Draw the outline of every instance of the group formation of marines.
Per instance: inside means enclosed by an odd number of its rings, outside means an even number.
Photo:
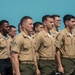
[[[0,74],[3,75],[75,75],[75,19],[74,15],[68,14],[66,14],[63,18],[63,22],[65,26],[66,27],[62,30],[57,29],[60,27],[61,23],[60,15],[56,15],[56,14],[54,15],[44,15],[42,18],[42,22],[36,22],[34,23],[32,18],[30,16],[26,16],[22,17],[18,26],[19,35],[18,33],[16,36],[16,27],[12,25],[9,25],[9,22],[6,20],[1,20],[0,23]]]

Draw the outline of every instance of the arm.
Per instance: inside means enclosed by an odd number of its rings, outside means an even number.
[[[13,40],[11,47],[11,60],[12,64],[13,72],[15,75],[20,75],[19,66],[19,58],[18,58],[20,53],[21,43],[22,45],[22,40],[20,39],[22,39],[21,35],[17,36],[16,36]]]
[[[39,48],[41,44],[42,40],[41,36],[42,35],[38,34],[37,35],[35,38],[36,45],[35,46],[34,51],[39,51]],[[37,61],[36,52],[34,52],[34,61],[36,69],[36,73],[37,75],[41,75],[40,72],[40,70],[39,70]]]
[[[64,73],[64,69],[63,69],[60,56],[60,52],[59,48],[56,47],[56,59],[58,67],[58,71],[62,73]]]
[[[61,53],[60,53],[63,48],[64,44],[63,39],[64,41],[64,37],[63,33],[59,33],[56,37],[55,45],[56,47],[56,56],[55,54],[56,58],[56,59],[58,67],[58,71],[62,73],[64,73],[64,71],[61,60]]]
[[[36,69],[36,75],[40,75],[40,70],[38,68],[37,59],[35,54],[34,59],[34,61]]]
[[[18,53],[14,52],[11,53],[11,58],[13,70],[15,74],[16,75],[20,75],[19,66]]]

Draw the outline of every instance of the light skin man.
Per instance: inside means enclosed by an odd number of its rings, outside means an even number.
[[[14,71],[14,74],[17,75],[26,75],[24,74],[31,75],[29,74],[34,75],[35,73],[35,71],[37,75],[40,75],[40,72],[37,65],[37,62],[34,49],[33,47],[33,43],[32,39],[30,35],[32,35],[30,33],[33,29],[33,22],[32,18],[28,16],[24,16],[21,20],[21,24],[23,28],[23,32],[22,32],[17,36],[19,37],[15,37],[12,47],[13,47],[11,50],[11,58]],[[19,38],[19,42],[18,40]],[[16,50],[17,48],[17,52]]]
[[[40,32],[43,28],[43,24],[40,22],[36,22],[35,21],[34,26],[33,28],[36,34]]]
[[[10,30],[9,28],[9,33],[8,33],[11,38],[13,39],[16,35],[16,27],[12,25],[9,26]]]
[[[38,33],[36,37],[36,47],[35,48],[39,55],[39,67],[41,74],[42,75],[53,75],[55,71],[56,67],[54,54],[53,45],[53,38],[51,37],[50,30],[52,29],[53,25],[54,25],[52,16],[50,15],[46,15],[42,17],[42,22],[44,27],[43,30]]]
[[[54,24],[52,30],[59,32],[58,31],[58,27],[60,27],[61,19],[60,21],[60,16],[58,15],[52,15]]]
[[[18,25],[18,31],[19,33],[22,32],[22,27],[20,22]]]
[[[62,32],[58,34],[56,38],[56,44],[55,42],[56,48],[56,58],[58,67],[58,71],[64,75],[75,75],[73,74],[74,72],[74,68],[75,70],[74,65],[75,61],[74,63],[75,58],[75,54],[74,50],[75,52],[74,43],[75,37],[73,33],[72,34],[72,29],[73,29],[75,24],[75,20],[73,15],[68,14],[64,16],[63,19],[65,26],[65,28],[61,31]]]

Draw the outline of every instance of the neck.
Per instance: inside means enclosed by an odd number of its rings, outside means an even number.
[[[57,27],[54,25],[52,29],[55,31],[58,31],[58,27]]]
[[[72,33],[72,29],[68,27],[65,28],[67,29],[69,33]]]
[[[9,35],[13,40],[14,37],[10,35]]]
[[[50,32],[50,31],[51,30],[46,27],[44,27],[44,29],[47,33]]]
[[[40,32],[36,32],[36,34],[38,33]]]
[[[0,33],[4,36],[7,36],[7,33],[2,32]]]
[[[26,30],[24,30],[24,32],[26,35],[30,35],[30,33]]]

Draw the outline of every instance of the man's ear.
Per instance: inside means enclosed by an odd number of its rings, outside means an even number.
[[[65,21],[65,25],[67,26],[69,21]]]
[[[25,28],[24,22],[22,25],[23,28]]]
[[[46,21],[43,22],[44,26],[46,26]]]
[[[0,30],[2,30],[2,26],[0,26]]]
[[[37,27],[34,29],[37,30]]]

